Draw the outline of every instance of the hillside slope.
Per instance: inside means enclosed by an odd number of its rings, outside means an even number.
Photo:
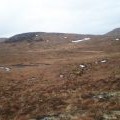
[[[120,36],[120,28],[117,28],[113,30],[105,34],[105,35],[110,36]]]

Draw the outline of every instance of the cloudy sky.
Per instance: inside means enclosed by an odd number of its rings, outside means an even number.
[[[94,34],[103,34],[114,28],[119,27],[120,27],[120,0],[0,0],[0,37],[8,37],[15,34],[26,32],[34,32],[38,31],[49,32],[63,32],[73,33]]]

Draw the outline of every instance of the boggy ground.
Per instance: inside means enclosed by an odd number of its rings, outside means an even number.
[[[115,41],[115,37],[96,37],[88,41],[78,43],[64,42],[60,44],[51,43],[49,44],[44,41],[40,42],[36,42],[30,43],[26,42],[16,43],[1,43],[0,46],[0,120],[119,120],[120,118],[120,41]]]

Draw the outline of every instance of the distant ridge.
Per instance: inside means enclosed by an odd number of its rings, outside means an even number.
[[[41,35],[45,34],[43,33],[45,32],[29,32],[27,33],[23,33],[15,35],[9,38],[6,42],[16,42],[27,41],[31,42],[32,40],[36,40],[37,41],[39,37],[39,41],[42,41]]]
[[[37,41],[52,40],[50,39],[54,40],[58,40],[60,41],[64,39],[75,40],[84,39],[84,37],[93,37],[98,36],[96,37],[101,36],[120,36],[120,28],[115,28],[117,29],[114,29],[111,31],[103,35],[95,35],[83,34],[67,33],[51,33],[47,32],[49,33],[45,32],[31,32],[18,34],[13,36],[9,38],[0,38],[0,42],[4,42],[3,41],[10,43],[11,42],[20,42],[25,41],[30,42]]]
[[[114,29],[111,31],[105,34],[105,35],[110,36],[120,36],[120,28],[115,28],[117,29]]]
[[[10,43],[11,42],[20,42],[25,41],[29,42],[38,41],[53,40],[59,40],[60,41],[64,39],[68,39],[68,38],[73,40],[76,39],[74,40],[79,39],[83,39],[85,37],[91,37],[96,35],[90,35],[78,34],[74,34],[70,33],[72,34],[68,33],[54,33],[40,32],[29,32],[27,33],[23,33],[15,35],[9,38],[4,42],[6,42]]]
[[[7,38],[0,38],[0,42],[3,42],[7,40]]]

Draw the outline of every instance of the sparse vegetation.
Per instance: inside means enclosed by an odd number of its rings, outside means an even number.
[[[29,42],[25,40],[21,42],[14,42],[0,43],[0,108],[0,120],[119,120],[120,118],[120,45],[120,41],[113,41],[114,36],[86,36],[91,38],[91,40],[75,44],[70,41],[82,38],[83,39],[84,35],[62,34],[54,34],[52,37],[52,34],[42,33],[42,40],[37,39],[37,43],[36,41]],[[11,68],[9,72],[5,71],[2,67],[7,68]],[[34,38],[36,33],[35,32],[33,36]],[[68,38],[64,38],[65,35]]]

